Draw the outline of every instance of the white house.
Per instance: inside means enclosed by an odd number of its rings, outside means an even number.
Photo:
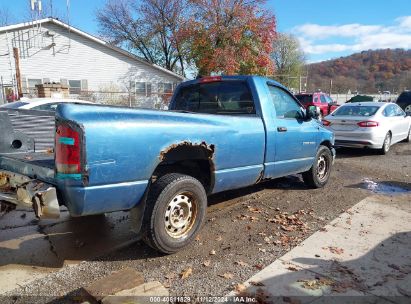
[[[35,95],[35,84],[55,82],[68,86],[71,95],[85,99],[121,98],[131,103],[142,97],[148,98],[171,92],[177,83],[183,80],[182,76],[150,63],[120,48],[113,46],[102,40],[53,18],[47,18],[36,21],[0,27],[0,103],[4,102],[6,89],[17,91],[16,62],[15,53],[17,48],[22,91],[25,96]]]

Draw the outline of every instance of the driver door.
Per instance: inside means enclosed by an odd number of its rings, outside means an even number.
[[[267,178],[273,178],[301,172],[308,170],[313,163],[317,147],[317,136],[319,129],[319,124],[317,120],[313,119],[306,121],[304,118],[305,115],[300,105],[288,92],[281,88],[274,85],[268,85],[271,100],[275,110],[275,116],[272,121],[275,125],[267,135],[267,146],[274,147],[275,155],[266,155],[266,159],[270,160],[274,160],[274,164],[270,166],[266,166],[267,172]]]

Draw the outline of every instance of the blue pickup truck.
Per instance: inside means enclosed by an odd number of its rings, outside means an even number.
[[[54,147],[45,151],[36,150],[36,140],[18,130],[18,118],[36,114],[30,113],[3,113],[1,117],[3,138],[0,142],[0,200],[16,205],[33,206],[37,216],[45,218],[59,216],[59,206],[65,205],[72,216],[83,216],[130,209],[132,227],[149,245],[163,253],[174,253],[192,241],[199,231],[205,219],[208,195],[219,192],[249,186],[265,180],[301,173],[306,184],[314,188],[323,187],[328,181],[335,155],[333,134],[322,126],[316,118],[318,112],[315,108],[304,109],[287,89],[273,80],[256,76],[212,76],[185,82],[177,87],[167,111],[138,109],[96,105],[59,105],[55,114],[48,114],[53,124]],[[40,120],[48,120],[45,113]]]

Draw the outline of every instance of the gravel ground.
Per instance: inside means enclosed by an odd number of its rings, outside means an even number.
[[[324,189],[307,189],[298,175],[266,182],[249,188],[227,192],[211,197],[206,223],[201,233],[195,242],[179,253],[167,256],[160,255],[139,241],[133,244],[92,261],[85,261],[79,264],[64,267],[60,270],[30,284],[14,290],[9,294],[17,296],[12,299],[13,303],[23,302],[42,303],[47,302],[64,303],[60,296],[69,295],[71,299],[66,302],[71,304],[82,292],[82,287],[114,271],[129,267],[144,273],[145,281],[158,280],[171,289],[169,294],[177,296],[191,296],[198,295],[219,296],[229,293],[237,283],[241,283],[291,249],[344,211],[371,194],[370,190],[377,191],[388,191],[387,195],[392,195],[399,191],[411,191],[411,144],[401,143],[393,146],[389,155],[381,156],[372,151],[341,149],[337,151],[337,158],[330,181]],[[181,279],[181,273],[190,268],[193,273],[185,279]],[[17,298],[23,295],[31,295],[31,298]]]

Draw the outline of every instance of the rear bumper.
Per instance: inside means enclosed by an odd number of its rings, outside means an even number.
[[[37,217],[42,218],[58,218],[60,215],[59,204],[58,204],[56,188],[52,185],[43,182],[38,180],[29,178],[29,177],[4,170],[0,170],[0,201],[4,201],[13,204],[17,206],[33,208]]]
[[[362,131],[345,132],[339,131],[341,132],[335,132],[335,146],[340,147],[368,148],[378,149],[382,147],[384,139],[386,133],[382,132],[375,132],[378,130],[374,130],[371,132],[367,132],[360,130]]]
[[[362,140],[335,140],[335,147],[343,147],[362,148],[367,148],[378,149],[382,147],[382,144],[377,144],[374,142]]]

